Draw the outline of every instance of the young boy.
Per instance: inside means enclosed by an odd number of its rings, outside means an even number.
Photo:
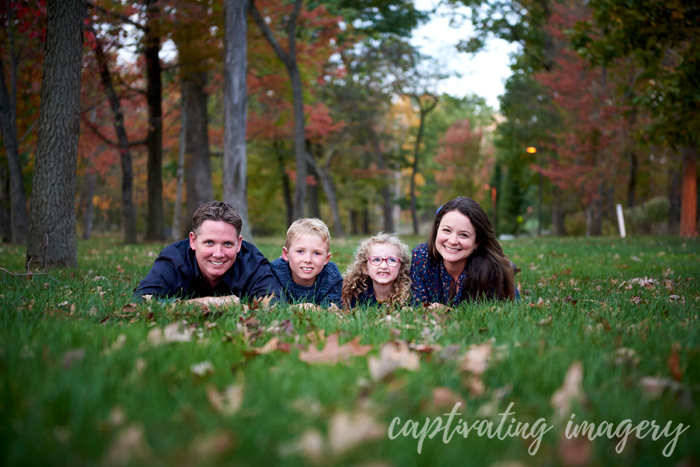
[[[343,279],[337,266],[330,259],[330,234],[327,226],[321,220],[314,218],[304,218],[296,221],[289,227],[281,258],[272,261],[270,265],[282,288],[282,294],[288,302],[297,303],[308,303],[328,307],[334,304],[340,308]]]

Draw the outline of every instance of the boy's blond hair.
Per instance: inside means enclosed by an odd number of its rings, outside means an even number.
[[[311,234],[319,236],[323,242],[325,242],[329,250],[330,248],[330,233],[328,228],[324,222],[316,218],[303,218],[295,221],[289,228],[287,232],[285,247],[289,249],[293,241],[306,234]]]

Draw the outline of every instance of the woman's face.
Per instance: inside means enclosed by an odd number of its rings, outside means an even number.
[[[478,246],[476,239],[476,231],[469,218],[461,213],[457,209],[446,213],[442,218],[438,230],[435,242],[436,248],[442,257],[445,266],[464,268],[467,259]]]

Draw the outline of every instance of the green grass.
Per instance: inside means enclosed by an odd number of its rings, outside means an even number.
[[[589,465],[671,465],[700,455],[700,333],[698,329],[700,242],[667,237],[620,239],[542,238],[503,242],[504,250],[523,270],[515,277],[523,293],[522,302],[464,305],[446,314],[433,315],[423,310],[403,310],[395,322],[387,324],[381,311],[372,309],[345,316],[324,312],[299,313],[285,307],[254,312],[235,307],[219,315],[206,315],[192,306],[144,303],[130,309],[131,293],[164,245],[147,244],[126,247],[106,237],[79,243],[79,270],[50,270],[51,276],[18,277],[0,273],[0,461],[4,465],[302,465],[488,465],[514,461],[524,465],[573,465],[567,459],[579,452]],[[599,438],[579,451],[562,444],[560,424],[546,433],[535,456],[527,454],[532,439],[478,437],[473,430],[467,439],[457,434],[445,445],[441,434],[424,441],[420,455],[414,437],[389,438],[384,434],[333,455],[329,447],[336,434],[330,427],[339,412],[366,413],[385,430],[395,417],[422,423],[451,410],[452,406],[436,407],[432,389],[443,386],[465,401],[456,420],[472,424],[492,408],[494,422],[512,401],[515,421],[532,423],[540,417],[555,426],[552,395],[561,388],[567,371],[576,360],[582,363],[584,399],[571,403],[576,422],[618,423],[629,418],[634,426],[643,420],[691,426],[679,439],[670,459],[661,454],[670,437],[636,439],[632,434],[621,454],[614,452],[618,439]],[[376,383],[369,377],[368,356],[377,356],[381,344],[394,340],[433,345],[433,352],[421,353],[419,370],[398,369]],[[335,365],[310,365],[300,360],[300,352],[322,329],[326,336],[339,331],[341,345],[359,335],[361,345],[374,345],[370,353]],[[470,392],[470,373],[460,370],[459,358],[473,345],[490,341],[498,353],[482,376],[485,392],[479,397]],[[232,383],[244,387],[243,405],[232,415],[219,414],[207,398],[208,385],[220,391]],[[195,327],[192,341],[150,346],[147,333],[180,319]],[[677,375],[683,381],[654,399],[639,386],[643,377],[673,378],[669,361],[674,345],[679,359]],[[23,272],[24,248],[0,246],[0,267],[15,272]],[[333,240],[333,259],[344,272],[359,239]],[[300,439],[306,439],[318,432],[327,449],[317,457],[292,452]],[[257,239],[259,248],[269,259],[279,256],[284,239]],[[292,350],[257,355],[252,351],[276,336]],[[197,377],[190,365],[206,361],[212,362],[213,373]],[[621,347],[635,350],[636,358],[616,365],[616,354]],[[659,281],[649,288],[621,283],[645,276]],[[253,316],[260,322],[243,334],[242,319]],[[286,319],[294,326],[291,334],[274,329]],[[347,426],[336,438],[348,440],[355,430]],[[83,355],[70,361],[65,355],[76,349]],[[123,347],[110,350],[113,345],[125,336]],[[405,238],[411,247],[423,239]]]

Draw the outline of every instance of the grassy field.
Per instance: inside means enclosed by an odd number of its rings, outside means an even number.
[[[466,305],[444,313],[405,309],[390,317],[376,308],[345,315],[328,312],[303,312],[287,308],[245,310],[238,305],[217,313],[181,304],[143,303],[131,306],[131,293],[164,245],[123,246],[109,238],[79,242],[79,270],[50,270],[50,275],[16,276],[0,273],[0,465],[344,465],[403,466],[464,465],[697,465],[700,455],[700,337],[698,315],[700,292],[700,241],[674,238],[591,239],[573,238],[522,239],[503,243],[505,251],[523,270],[516,277],[523,296],[522,302]],[[0,267],[16,273],[25,272],[23,248],[0,245]],[[357,240],[333,241],[333,260],[345,271]],[[278,257],[284,239],[256,239],[267,258]],[[595,433],[574,431],[584,421],[595,424]],[[422,239],[406,238],[411,247]],[[457,401],[449,429],[445,427]]]

